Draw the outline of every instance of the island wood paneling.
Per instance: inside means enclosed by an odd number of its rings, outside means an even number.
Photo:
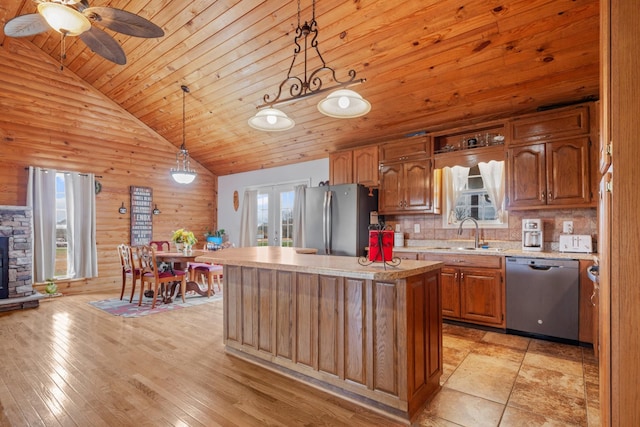
[[[121,285],[121,271],[116,249],[117,244],[130,242],[130,212],[124,215],[117,213],[122,203],[130,208],[130,185],[153,188],[153,202],[161,211],[160,215],[153,216],[153,240],[170,240],[172,231],[183,227],[193,230],[199,240],[204,240],[203,233],[210,228],[216,228],[217,210],[217,178],[196,162],[191,163],[199,174],[193,184],[186,186],[174,183],[169,174],[169,169],[175,166],[175,147],[112,101],[80,79],[68,69],[62,70],[50,57],[14,42],[11,51],[0,49],[0,131],[2,154],[2,167],[0,171],[0,204],[25,206],[28,175],[26,168],[34,166],[59,170],[92,173],[98,175],[103,190],[96,196],[98,278],[58,282],[60,291],[68,294],[102,289],[119,289]]]
[[[366,280],[353,277],[279,270],[276,266],[262,268],[228,265],[229,261],[224,263],[225,289],[225,342],[228,352],[340,394],[346,392],[349,398],[373,406],[394,417],[410,418],[439,387],[439,378],[442,372],[442,331],[439,270],[395,280]],[[275,336],[277,342],[268,350]]]

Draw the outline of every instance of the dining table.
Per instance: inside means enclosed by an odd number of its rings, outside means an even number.
[[[171,269],[175,265],[179,265],[179,269],[183,270],[187,276],[186,290],[187,292],[192,291],[202,296],[207,296],[207,290],[202,290],[197,282],[188,280],[188,262],[195,262],[196,257],[206,254],[209,251],[203,250],[192,250],[187,252],[181,251],[156,251],[155,254],[157,261],[168,263]],[[170,289],[169,298],[171,300],[178,283],[174,283]]]

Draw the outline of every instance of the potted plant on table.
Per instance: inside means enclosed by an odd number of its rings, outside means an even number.
[[[179,229],[174,231],[172,236],[172,240],[180,250],[181,247],[184,252],[190,252],[193,245],[197,243],[197,240],[193,232],[183,229]]]
[[[223,238],[225,233],[225,229],[219,229],[215,231],[210,230],[205,233],[205,236],[207,240],[207,242],[215,243],[219,245],[223,244]]]

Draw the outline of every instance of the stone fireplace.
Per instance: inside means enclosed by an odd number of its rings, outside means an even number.
[[[2,281],[0,285],[0,311],[4,311],[37,307],[42,296],[33,289],[32,268],[32,211],[30,207],[16,206],[0,206],[0,277]]]

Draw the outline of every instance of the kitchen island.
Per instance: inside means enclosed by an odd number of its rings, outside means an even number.
[[[198,257],[195,261],[216,263],[224,265],[224,341],[226,352],[373,409],[397,420],[410,422],[423,405],[440,389],[439,379],[442,373],[442,330],[440,276],[441,262],[403,260],[398,267],[385,267],[380,263],[364,266],[354,257],[315,255],[298,253],[292,248],[265,247],[227,249],[208,253]]]

